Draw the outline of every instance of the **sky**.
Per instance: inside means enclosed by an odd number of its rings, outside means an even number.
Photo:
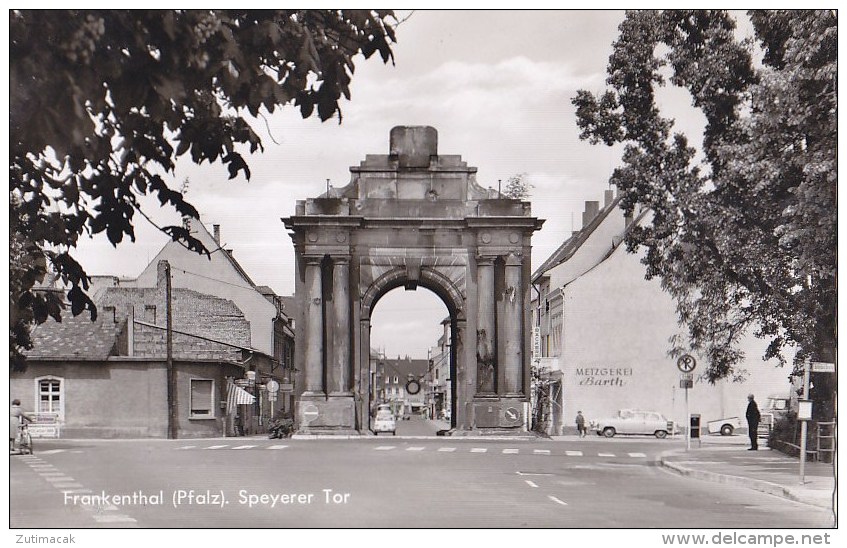
[[[533,238],[532,260],[534,269],[579,227],[585,200],[602,200],[612,171],[619,161],[620,150],[579,140],[572,99],[580,88],[597,93],[604,90],[605,69],[624,12],[614,11],[400,11],[393,63],[383,64],[377,55],[368,60],[357,56],[350,101],[341,101],[343,122],[301,118],[297,107],[287,106],[253,125],[264,141],[264,152],[248,157],[252,178],[229,180],[226,168],[218,164],[195,165],[183,157],[178,164],[172,186],[176,189],[188,177],[188,198],[197,208],[205,225],[221,224],[221,240],[257,284],[270,286],[281,296],[294,292],[294,254],[291,240],[280,219],[293,214],[296,200],[317,196],[325,190],[327,178],[336,188],[350,183],[349,167],[357,165],[368,154],[388,154],[390,128],[399,125],[428,125],[437,128],[439,154],[459,154],[468,165],[478,167],[477,182],[484,187],[497,187],[497,182],[523,172],[532,186],[532,214],[546,222]],[[426,357],[427,348],[436,344],[447,309],[435,295],[423,289],[407,293],[401,289],[390,292],[374,310],[372,343],[390,356]],[[115,250],[102,235],[80,244],[76,254],[89,273],[136,277],[167,240],[137,214],[135,244],[122,243]],[[145,211],[159,223],[173,223],[152,200],[145,202]]]

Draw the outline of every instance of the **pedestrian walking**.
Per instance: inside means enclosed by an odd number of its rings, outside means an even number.
[[[577,426],[579,437],[585,437],[587,430],[585,424],[585,419],[581,411],[578,411],[576,417],[575,421]]]
[[[18,436],[18,430],[23,421],[32,422],[32,420],[21,408],[21,403],[19,399],[15,399],[11,402],[10,411],[10,431],[9,435],[10,441],[10,451],[15,451],[15,442]]]
[[[758,449],[758,427],[761,416],[753,394],[748,394],[748,404],[746,412],[746,418],[748,423],[749,439],[750,437],[751,446],[748,450],[754,451]]]

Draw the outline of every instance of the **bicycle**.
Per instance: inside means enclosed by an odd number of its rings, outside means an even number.
[[[18,432],[18,447],[19,453],[23,455],[26,454],[30,455],[33,454],[33,442],[26,423],[19,425]]]

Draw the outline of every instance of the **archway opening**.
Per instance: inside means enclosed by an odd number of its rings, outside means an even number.
[[[455,427],[456,374],[454,330],[456,316],[437,293],[420,285],[414,290],[404,290],[404,284],[398,284],[378,297],[372,305],[370,339],[370,397],[373,416],[380,409],[390,409],[395,417],[396,435],[435,435]],[[382,435],[372,422],[372,431]]]

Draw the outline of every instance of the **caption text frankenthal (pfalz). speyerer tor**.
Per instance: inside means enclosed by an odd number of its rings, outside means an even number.
[[[313,492],[281,493],[256,493],[243,489],[238,491],[233,499],[222,490],[206,490],[178,489],[171,492],[166,496],[165,491],[136,491],[124,494],[109,493],[102,491],[98,494],[76,494],[68,492],[63,493],[65,505],[104,506],[108,505],[121,506],[158,506],[171,504],[174,508],[182,506],[216,506],[222,508],[234,501],[236,504],[250,508],[261,506],[273,508],[278,506],[323,504],[332,505],[347,504],[351,502],[351,494],[326,488]]]

